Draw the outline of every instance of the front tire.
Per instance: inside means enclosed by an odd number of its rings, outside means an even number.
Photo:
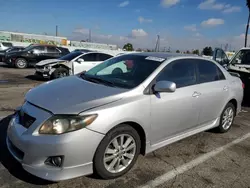
[[[52,74],[51,78],[54,79],[60,78],[64,77],[69,76],[69,72],[66,68],[62,67],[60,67],[56,69]]]
[[[218,132],[223,133],[227,132],[231,129],[234,119],[236,112],[235,106],[231,103],[228,103],[224,109],[221,115],[220,120],[220,124],[218,128],[217,127],[218,131]]]
[[[121,176],[128,172],[132,168],[136,161],[140,152],[141,143],[139,135],[135,129],[128,125],[123,124],[111,130],[104,138],[101,142],[96,151],[94,159],[94,172],[102,178],[105,179],[113,179]]]
[[[23,69],[27,67],[28,65],[27,60],[23,58],[17,58],[15,61],[15,67],[21,69]]]

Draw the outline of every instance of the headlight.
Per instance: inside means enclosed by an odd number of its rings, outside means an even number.
[[[50,66],[45,66],[44,69],[46,70],[50,70]]]
[[[40,127],[39,132],[41,134],[50,134],[57,135],[61,134],[78,130],[84,128],[89,125],[97,118],[97,114],[92,114],[94,115],[78,116],[54,116],[49,119]]]

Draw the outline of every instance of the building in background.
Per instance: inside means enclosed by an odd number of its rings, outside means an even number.
[[[117,50],[119,46],[110,44],[94,43],[89,42],[71,41],[69,40],[65,37],[54,36],[44,35],[32,34],[15,32],[1,31],[0,32],[0,41],[6,41],[22,43],[41,44],[48,44],[60,46],[69,46],[83,48],[99,49],[108,50]]]

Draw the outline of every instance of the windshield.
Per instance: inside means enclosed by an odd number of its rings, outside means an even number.
[[[68,54],[64,56],[63,55],[60,59],[59,57],[59,60],[63,60],[70,61],[82,54],[81,52],[73,52]]]
[[[25,49],[24,47],[24,51],[28,51],[34,48],[34,46],[32,45],[27,46]]]
[[[114,87],[119,87],[132,89],[140,84],[159,66],[165,59],[151,57],[140,55],[121,55],[107,60],[84,73],[83,72],[84,76],[83,78],[97,78],[99,81],[102,80],[106,81],[111,82]]]
[[[230,63],[231,64],[243,64],[250,65],[250,50],[246,49],[244,50],[240,50],[232,59]]]

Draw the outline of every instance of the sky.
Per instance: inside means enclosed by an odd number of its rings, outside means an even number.
[[[67,37],[73,40],[86,40],[89,35],[89,31],[91,28],[91,40],[94,42],[99,42],[111,44],[116,44],[122,47],[125,43],[130,42],[136,48],[145,48],[152,49],[155,47],[157,35],[160,35],[160,47],[175,50],[177,49],[182,50],[201,49],[206,46],[219,47],[223,47],[227,44],[232,50],[236,50],[244,45],[244,36],[248,13],[245,0],[0,0],[0,17],[1,19],[0,30],[11,31],[25,32],[29,33],[55,35],[56,25],[58,25],[59,35]]]

